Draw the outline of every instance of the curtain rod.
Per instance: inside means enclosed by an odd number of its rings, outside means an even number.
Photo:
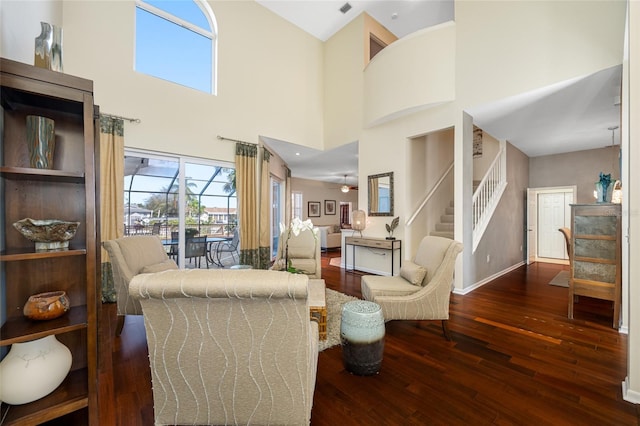
[[[139,124],[142,121],[138,118],[131,118],[118,115],[111,114],[109,113],[104,113],[102,112],[99,114],[113,118],[125,120],[133,123],[134,122]]]
[[[219,140],[223,140],[235,142],[253,146],[257,145],[259,144],[244,141],[235,139],[228,138],[218,135],[217,134],[217,139]]]

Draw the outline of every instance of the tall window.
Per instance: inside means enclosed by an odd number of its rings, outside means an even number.
[[[235,171],[232,164],[214,162],[205,160],[155,155],[147,152],[127,150],[125,154],[125,184],[124,205],[125,232],[130,235],[139,233],[159,235],[164,238],[169,238],[172,232],[178,232],[181,227],[196,230],[198,235],[218,237],[231,235],[237,224],[237,201],[235,183]],[[184,194],[181,202],[180,185],[184,185]],[[183,176],[179,175],[182,167]]]
[[[206,1],[196,0],[191,1],[163,0],[136,0],[136,24],[135,67],[136,71],[208,93],[216,94],[216,24],[214,15]]]
[[[275,258],[277,253],[280,230],[280,223],[284,222],[281,194],[282,190],[282,185],[280,181],[272,177],[271,178],[271,214],[272,222],[271,220],[272,254],[272,258]]]
[[[292,213],[291,217],[292,219],[297,217],[301,219],[303,218],[303,196],[302,192],[291,192],[292,201],[291,205],[292,209]]]

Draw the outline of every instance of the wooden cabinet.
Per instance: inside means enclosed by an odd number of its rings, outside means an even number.
[[[572,236],[571,241],[571,277],[569,285],[569,318],[573,318],[574,296],[584,296],[613,301],[613,328],[619,328],[620,318],[621,292],[621,204],[571,204],[571,210]]]
[[[97,307],[97,264],[99,256],[97,230],[96,141],[94,129],[93,82],[83,79],[8,60],[0,59],[0,75],[2,118],[2,157],[0,163],[0,191],[2,207],[2,225],[0,258],[3,324],[0,330],[0,345],[5,353],[9,345],[53,335],[72,352],[72,367],[64,382],[52,393],[34,402],[12,406],[2,403],[0,424],[37,424],[59,418],[65,423],[97,424]],[[34,243],[22,236],[11,224],[23,218],[42,219],[56,219],[81,222],[68,249],[36,252]],[[54,119],[56,143],[53,170],[30,168],[28,148],[26,142],[26,115],[40,115]],[[49,321],[30,321],[23,316],[22,309],[29,296],[36,293],[64,289],[70,300],[71,310],[63,316]]]

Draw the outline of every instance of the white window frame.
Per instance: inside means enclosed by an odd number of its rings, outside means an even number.
[[[214,14],[210,6],[206,1],[198,0],[191,0],[200,8],[213,31],[208,31],[154,6],[142,0],[135,0],[136,8],[139,8],[175,24],[210,39],[211,41],[212,50],[211,95],[217,95],[217,65],[218,61],[217,52],[218,52],[217,45],[218,33],[217,22]],[[135,65],[135,57],[134,62]]]

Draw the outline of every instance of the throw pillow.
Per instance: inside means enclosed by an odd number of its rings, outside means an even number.
[[[427,272],[425,268],[410,261],[405,261],[402,266],[400,270],[400,276],[414,285],[418,286],[422,286],[422,283]]]
[[[141,269],[140,273],[153,273],[160,272],[168,270],[178,269],[178,267],[174,260],[168,259],[164,261],[156,264],[146,266]]]

